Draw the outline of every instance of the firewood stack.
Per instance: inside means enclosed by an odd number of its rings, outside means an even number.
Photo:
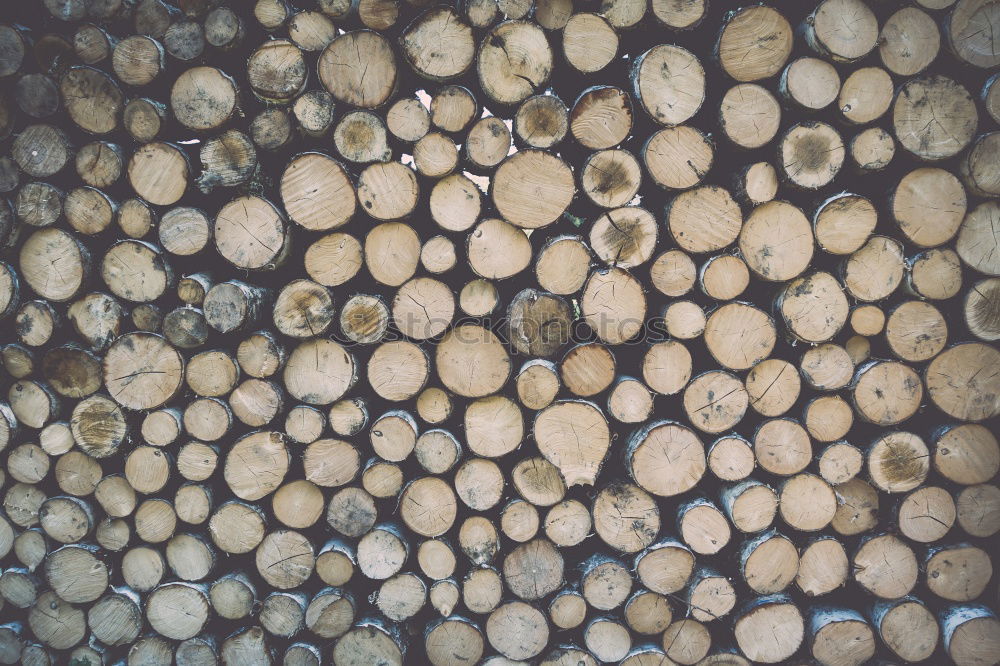
[[[688,0],[284,0],[3,0],[0,20],[0,664],[258,665],[682,665],[926,663],[988,666],[1000,662],[999,589],[993,568],[1000,529],[1000,198],[1000,3],[995,0],[770,0],[765,4]]]

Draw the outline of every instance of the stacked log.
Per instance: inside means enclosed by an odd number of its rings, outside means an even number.
[[[44,0],[0,5],[0,664],[560,664],[953,663],[964,666],[1000,664],[1000,623],[993,560],[1000,528],[1000,143],[999,4],[994,0],[820,0],[723,6],[703,0],[472,0],[435,6],[425,0]]]

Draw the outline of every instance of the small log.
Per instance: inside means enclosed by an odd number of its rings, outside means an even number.
[[[956,508],[958,521],[963,530],[971,536],[991,536],[1000,530],[1000,523],[994,515],[1000,499],[1000,493],[995,492],[995,487],[987,484],[966,487],[959,493],[956,499]]]
[[[994,417],[1000,410],[996,389],[989,377],[981,384],[972,382],[974,376],[966,368],[973,355],[977,356],[980,363],[992,363],[997,352],[994,348],[983,344],[970,342],[950,347],[937,356],[929,365],[926,371],[927,389],[932,401],[943,411],[954,418],[976,421]]]
[[[799,474],[783,482],[780,493],[779,512],[785,523],[800,531],[817,531],[827,526],[834,517],[836,509],[836,500],[834,492],[830,485],[820,477],[810,474]]]
[[[117,126],[119,116],[124,104],[124,97],[117,83],[102,71],[89,67],[71,67],[60,79],[60,89],[63,105],[73,122],[83,130],[96,134],[105,134],[114,130]]]
[[[376,527],[362,537],[358,545],[357,554],[359,567],[366,576],[378,580],[384,580],[389,578],[399,571],[409,554],[409,547],[396,526],[389,524],[384,524]]]
[[[304,260],[306,271],[314,281],[328,287],[336,286],[350,280],[362,266],[362,246],[353,236],[341,233],[333,233],[325,236],[314,242],[307,248]]]
[[[280,107],[271,107],[260,112],[252,121],[249,127],[250,136],[255,144],[262,149],[272,151],[277,150],[287,145],[293,138],[294,126],[288,113]]]
[[[533,24],[525,21],[515,21],[501,24],[492,29],[477,57],[477,70],[480,86],[490,98],[502,104],[512,104],[520,102],[544,86],[552,69],[552,52],[542,30]],[[513,48],[524,55],[516,61],[510,61],[507,57],[507,50]]]
[[[3,52],[2,67],[0,73],[4,78],[19,72],[29,46],[26,33],[14,26],[4,25],[0,32],[0,43]]]
[[[963,62],[982,68],[997,66],[997,55],[991,51],[989,43],[984,41],[977,32],[984,23],[988,23],[994,15],[994,10],[981,0],[973,0],[957,4],[951,13],[946,24],[945,33],[950,50]]]
[[[318,63],[319,79],[336,100],[365,108],[376,108],[384,104],[395,90],[397,83],[397,68],[393,52],[387,41],[377,33],[366,31],[357,31],[342,35],[333,40],[321,53]],[[370,67],[370,63],[376,63],[375,69],[371,69],[371,76],[365,76]],[[344,71],[351,72],[345,78]],[[361,53],[366,54],[363,62]],[[364,67],[366,61],[369,67]]]
[[[943,646],[945,651],[956,664],[964,664],[986,663],[1000,656],[1000,643],[996,640],[997,616],[988,607],[977,605],[957,605],[946,608],[939,613]]]
[[[725,487],[720,494],[721,504],[727,516],[735,528],[746,533],[755,533],[765,529],[771,525],[777,513],[779,502],[778,494],[768,486],[754,479],[748,479],[740,483]]]
[[[989,275],[995,275],[1000,274],[1000,267],[993,259],[991,250],[996,244],[986,233],[1000,213],[1000,207],[994,202],[986,202],[978,206],[969,213],[963,222],[958,235],[955,248],[962,261],[982,273]]]
[[[614,58],[618,49],[618,36],[609,22],[600,15],[588,13],[574,13],[568,19],[563,27],[563,54],[570,66],[583,73],[593,73],[604,69]]]
[[[852,385],[852,397],[859,415],[866,420],[881,425],[893,425],[904,421],[915,413],[923,396],[923,389],[916,372],[906,365],[893,361],[871,361],[859,367]],[[875,388],[878,383],[877,394]]]
[[[800,364],[800,371],[806,381],[812,388],[827,391],[843,388],[849,384],[855,361],[845,348],[834,344],[828,343],[807,350],[802,356]],[[866,352],[864,358],[868,358]]]
[[[255,559],[258,572],[267,584],[280,590],[294,588],[304,582],[312,573],[315,561],[313,545],[301,533],[290,530],[277,530],[266,535],[257,549]],[[286,555],[290,551],[292,555]]]
[[[864,57],[875,48],[879,35],[878,22],[873,12],[861,0],[823,0],[804,22],[804,34],[806,43],[819,54],[839,62],[852,62]],[[848,23],[848,19],[843,17],[848,17],[852,30],[844,30],[842,23]]]
[[[493,568],[487,567],[477,569],[470,572],[463,581],[462,598],[464,605],[474,612],[481,614],[490,613],[495,610],[501,601],[503,586],[500,574]],[[496,545],[492,543],[484,545]],[[471,547],[476,548],[475,543]]]
[[[748,374],[745,383],[751,406],[759,413],[765,416],[780,416],[789,410],[800,394],[801,382],[799,375],[791,364],[780,359],[766,359],[754,365]]]
[[[457,616],[443,618],[429,626],[425,635],[425,644],[429,661],[436,666],[442,666],[449,663],[454,659],[462,661],[475,661],[482,657],[484,646],[484,641],[482,633],[479,627],[471,621]]]
[[[748,401],[747,393],[738,378],[725,371],[711,371],[695,377],[688,385],[683,396],[683,406],[688,419],[695,427],[704,432],[716,434],[729,429],[738,423],[746,412]]]
[[[564,500],[554,505],[547,513],[544,524],[546,535],[556,544],[563,547],[575,545],[583,541],[589,534],[592,524],[592,520],[589,512],[584,505],[575,500]]]
[[[893,601],[880,601],[872,605],[870,616],[872,624],[877,631],[879,638],[901,659],[915,661],[926,659],[934,652],[940,638],[940,629],[934,616],[921,601],[912,597],[906,597]]]
[[[414,144],[414,166],[419,174],[433,178],[440,178],[449,174],[457,167],[459,158],[458,149],[454,142],[439,132],[430,132]]]
[[[868,484],[860,479],[856,478],[837,486],[837,496],[838,508],[831,525],[836,532],[843,535],[856,535],[870,530],[878,523],[879,497],[877,492]]]
[[[994,197],[1000,194],[1000,184],[995,164],[998,150],[1000,150],[1000,134],[994,132],[978,136],[967,154],[960,163],[959,172],[963,181],[972,192],[980,196],[989,197]]]
[[[64,205],[65,193],[47,183],[35,182],[25,184],[19,188],[14,203],[13,212],[20,221],[31,226],[40,227],[46,227],[52,225],[63,211]],[[4,224],[13,226],[12,219]],[[10,211],[8,207],[4,212],[9,216]]]
[[[384,162],[391,158],[392,153],[387,142],[385,125],[379,117],[370,111],[354,111],[342,117],[334,130],[334,142],[339,154],[346,160],[357,163]]]
[[[513,131],[516,138],[522,143],[532,148],[545,149],[550,148],[562,141],[569,130],[568,108],[557,95],[547,93],[532,96],[520,103],[513,119]]]
[[[837,98],[837,107],[848,122],[855,125],[862,125],[881,118],[892,103],[893,86],[891,76],[881,67],[863,67],[851,73],[840,88],[840,94]]]
[[[778,156],[780,166],[786,179],[795,186],[809,190],[817,189],[830,183],[841,169],[845,156],[845,150],[842,137],[832,126],[821,122],[807,121],[791,127],[779,141]]]
[[[175,118],[188,129],[199,131],[206,131],[218,129],[233,117],[237,106],[237,89],[235,81],[219,68],[202,66],[189,69],[179,76],[173,84],[170,95],[170,105]]]
[[[560,629],[571,629],[580,625],[585,618],[587,605],[580,593],[570,589],[565,589],[556,594],[549,606],[549,615],[553,624]]]
[[[384,624],[379,620],[366,618],[358,621],[355,626],[338,641],[334,648],[334,659],[339,663],[360,666],[367,663],[376,663],[378,659],[391,664],[402,663],[404,654],[402,639],[391,627]]]
[[[510,659],[523,659],[537,656],[544,648],[548,641],[549,629],[544,616],[540,611],[524,602],[518,601],[511,601],[500,606],[489,615],[486,624],[487,639],[492,647]]]
[[[515,499],[508,503],[501,512],[501,530],[511,539],[520,543],[526,542],[533,538],[537,533],[540,521],[537,509],[526,501]]]
[[[992,574],[992,563],[986,551],[969,544],[956,544],[952,546],[934,546],[929,548],[925,563],[928,589],[939,598],[954,602],[967,602],[978,598],[983,592]]]
[[[290,236],[287,232],[283,216],[273,204],[262,198],[254,196],[243,196],[234,199],[221,208],[214,222],[213,235],[216,249],[227,261],[240,268],[251,270],[270,270],[281,264],[287,256]]]
[[[972,97],[962,85],[947,77],[939,75],[912,78],[899,89],[893,107],[893,129],[896,137],[905,149],[920,159],[930,161],[941,160],[955,155],[968,145],[973,137],[977,121],[977,112]],[[942,113],[947,114],[947,121],[945,125],[926,124],[931,115]]]
[[[590,252],[579,236],[559,236],[549,241],[538,253],[535,265],[535,273],[540,286],[553,293],[563,295],[574,293],[582,287],[588,275],[590,256]]]
[[[986,80],[980,95],[985,105],[987,113],[995,120],[1000,116],[1000,89],[997,85],[998,80],[996,76],[992,76]]]
[[[399,140],[412,143],[418,140],[428,132],[430,125],[430,115],[427,108],[416,97],[407,97],[400,99],[389,108],[386,114],[386,126],[390,133]],[[473,136],[470,131],[470,141]]]
[[[809,640],[813,657],[821,663],[833,663],[858,664],[866,662],[874,655],[876,648],[875,635],[861,613],[850,609],[823,606],[810,609],[809,620]]]
[[[884,66],[892,72],[901,76],[912,76],[920,73],[932,62],[939,52],[941,41],[941,35],[937,24],[930,15],[916,7],[906,7],[897,11],[884,22],[880,34],[879,55]]]
[[[193,525],[201,525],[208,519],[211,513],[212,498],[210,490],[206,486],[195,483],[185,483],[178,490],[175,496],[174,503],[180,520]],[[193,443],[185,447],[185,451],[189,449],[196,449],[207,450],[214,454],[215,450],[206,446]],[[184,473],[185,478],[198,479],[193,474]],[[210,471],[214,471],[214,459]]]
[[[895,141],[891,135],[882,128],[874,127],[862,131],[854,136],[848,143],[848,149],[853,162],[862,173],[877,172],[887,167],[895,155]]]
[[[84,611],[61,599],[55,592],[49,591],[40,595],[28,613],[28,625],[34,635],[47,646],[56,649],[63,650],[73,647],[84,638],[87,628]]]
[[[790,282],[776,299],[775,304],[792,335],[803,341],[813,343],[826,342],[835,336],[846,323],[848,312],[848,303],[840,284],[833,275],[823,272],[817,272]]]
[[[622,150],[603,150],[592,155],[585,163],[581,181],[584,191],[596,205],[606,208],[613,208],[627,204],[634,198],[641,184],[641,168],[638,161],[630,152]]]
[[[304,91],[307,75],[307,67],[301,50],[293,42],[283,39],[273,39],[262,44],[250,57],[247,64],[247,77],[252,91],[261,101],[279,104],[289,104],[299,94]]]
[[[289,36],[300,48],[306,51],[320,51],[331,41],[335,38],[336,34],[334,23],[325,15],[319,12],[311,11],[296,12],[288,21],[287,25]]]
[[[244,574],[236,572],[224,576],[212,583],[209,594],[212,607],[222,618],[233,620],[248,616],[255,601],[255,590]]]
[[[843,545],[833,536],[822,536],[814,539],[803,549],[800,555],[799,566],[795,581],[797,586],[808,596],[818,596],[827,594],[845,585],[848,578],[849,561]]]
[[[127,132],[137,141],[143,143],[151,142],[160,136],[168,117],[166,105],[150,98],[133,98],[125,106],[123,114],[123,124]],[[155,177],[147,174],[146,178]]]
[[[918,564],[912,549],[895,536],[884,534],[866,538],[852,558],[853,576],[857,583],[872,594],[882,599],[898,599],[909,593],[916,585],[918,573]]]
[[[526,500],[537,506],[550,506],[563,500],[566,492],[566,485],[557,467],[543,458],[539,457],[522,459],[515,467],[512,473],[512,483],[519,494]]]
[[[152,37],[141,35],[133,35],[123,40],[116,45],[112,54],[112,65],[116,74],[121,81],[131,86],[142,86],[150,84],[165,68],[165,51],[161,43]]]
[[[955,235],[966,213],[966,195],[961,183],[956,176],[947,171],[937,168],[923,168],[912,171],[902,178],[891,198],[893,216],[903,233],[912,241],[922,247],[932,247],[944,243]],[[933,226],[928,224],[927,207],[930,200],[937,202],[947,202]]]
[[[138,595],[128,587],[116,591],[103,597],[90,608],[87,615],[88,628],[99,641],[111,646],[124,645],[134,642],[141,632],[143,622]]]
[[[475,169],[489,169],[498,165],[506,156],[511,146],[512,141],[511,132],[504,123],[495,117],[486,117],[477,121],[469,131],[466,142],[463,146],[463,155],[466,161]]]
[[[220,654],[224,663],[266,664],[270,660],[270,656],[263,629],[257,626],[241,628],[226,638],[221,645]]]
[[[180,61],[191,61],[202,55],[205,47],[205,40],[203,27],[199,22],[192,20],[183,20],[173,23],[165,32],[163,38],[163,46],[169,55]]]
[[[355,398],[350,400],[343,400],[334,403],[329,412],[330,428],[335,433],[344,437],[355,434],[363,428],[368,421],[368,411],[363,400]]]
[[[907,495],[899,506],[897,517],[901,532],[910,539],[923,543],[929,543],[941,539],[953,525],[957,516],[955,503],[950,494],[940,487],[928,486],[914,491]]]
[[[787,538],[774,530],[770,530],[744,542],[740,550],[739,558],[741,574],[749,587],[759,594],[774,594],[787,588],[795,578],[799,565],[799,555],[793,543]]]
[[[792,49],[793,31],[787,19],[775,9],[763,6],[742,8],[726,18],[715,47],[715,54],[724,71],[737,82],[748,82],[767,78],[781,71]]]
[[[75,165],[78,174],[85,183],[96,188],[105,188],[110,186],[118,180],[124,169],[124,154],[118,145],[102,141],[97,141],[86,144],[78,151],[75,157]]]
[[[148,592],[159,584],[167,565],[159,551],[143,546],[127,551],[122,559],[122,574],[127,585],[138,592]]]
[[[156,300],[174,285],[175,276],[171,267],[160,248],[150,243],[136,240],[124,240],[112,246],[104,256],[101,265],[101,276],[114,295],[126,300],[141,303],[148,303]]]
[[[322,138],[327,134],[333,122],[334,116],[334,104],[332,96],[327,91],[312,90],[304,93],[295,100],[292,109],[300,129],[305,135],[317,138]]]
[[[472,30],[453,10],[444,8],[430,9],[422,14],[407,27],[401,38],[403,54],[410,66],[421,76],[437,81],[447,80],[461,75],[471,66],[475,52]],[[427,43],[448,44],[446,49],[429,49]]]
[[[430,104],[431,120],[435,127],[445,132],[453,134],[464,130],[480,111],[474,95],[468,88],[456,85],[443,86],[433,97]]]
[[[845,441],[838,441],[826,447],[820,456],[819,467],[820,474],[829,484],[836,485],[848,482],[859,474],[864,463],[864,456],[858,448]]]
[[[260,613],[260,621],[266,631],[273,635],[283,638],[288,638],[293,636],[301,630],[305,613],[306,597],[303,593],[273,592],[262,601]]]
[[[688,30],[697,27],[705,17],[707,10],[707,2],[700,0],[694,0],[690,2],[675,2],[671,0],[656,0],[651,3],[650,10],[657,20],[667,27],[676,30]]]
[[[116,221],[124,233],[131,238],[139,239],[146,235],[155,224],[157,218],[147,203],[137,198],[133,198],[120,203],[118,208]]]
[[[785,99],[807,110],[817,110],[825,108],[835,100],[841,88],[839,75],[831,64],[818,58],[801,57],[788,64],[782,72],[779,83],[779,91]]]
[[[935,306],[922,301],[906,301],[894,309],[889,316],[886,324],[885,335],[890,348],[896,356],[906,361],[915,362],[930,360],[943,350],[947,342],[948,328],[943,316]]]
[[[204,21],[205,40],[210,46],[224,50],[233,48],[242,40],[245,33],[243,21],[237,14],[227,7],[216,7],[209,12]]]
[[[504,160],[497,169],[491,184],[491,192],[496,208],[506,220],[517,226],[530,229],[546,226],[554,222],[567,208],[575,191],[572,173],[563,160],[551,154],[535,150],[518,152]],[[546,193],[539,201],[537,195],[539,191]]]
[[[751,660],[763,663],[777,663],[789,658],[796,652],[802,643],[805,632],[805,624],[801,613],[786,595],[775,595],[758,597],[750,602],[738,613],[734,633],[739,649]],[[762,636],[769,636],[770,640],[762,640]]]
[[[589,655],[591,653],[603,661],[617,661],[624,657],[631,647],[631,639],[628,628],[622,623],[611,618],[599,617],[591,621],[584,629],[584,642],[590,652],[577,651],[581,654]],[[560,657],[572,659],[574,654],[570,651],[562,651]]]
[[[848,433],[854,422],[854,414],[849,403],[838,396],[822,396],[809,402],[803,410],[803,422],[811,437],[820,442],[829,442],[841,439]],[[825,458],[832,469],[838,469],[841,475],[849,475],[854,468],[855,458],[849,449],[835,449],[831,451],[831,447],[827,447],[820,459],[820,469],[822,474]],[[860,457],[856,461],[860,465]]]

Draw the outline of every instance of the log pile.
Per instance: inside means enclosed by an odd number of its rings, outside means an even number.
[[[956,663],[961,666],[1000,664],[999,588],[992,568],[1000,530],[1000,348],[1000,4],[994,0],[820,0],[740,5],[706,0],[233,0],[37,0],[0,5],[0,664],[577,665]]]

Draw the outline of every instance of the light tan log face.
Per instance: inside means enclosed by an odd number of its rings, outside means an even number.
[[[921,663],[1000,664],[1000,612],[994,559],[1000,524],[1000,0],[808,0],[736,3],[708,0],[64,0],[0,0],[0,663],[346,666],[598,666]]]

